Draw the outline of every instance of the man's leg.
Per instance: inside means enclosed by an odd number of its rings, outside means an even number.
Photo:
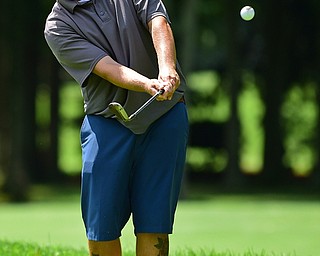
[[[87,115],[81,128],[82,156],[83,161],[81,191],[81,205],[82,215],[86,230],[89,246],[90,256],[121,256],[121,248],[119,238],[121,235],[121,231],[129,219],[131,211],[129,198],[129,180],[132,163],[130,157],[134,143],[134,137],[131,132],[114,119],[108,119],[99,116]]]
[[[139,256],[168,256],[169,250],[169,243],[168,234],[161,234],[143,233],[139,233],[141,234],[137,234],[136,255]]]
[[[136,159],[132,178],[131,199],[133,222],[137,239],[137,256],[168,256],[169,244],[168,234],[172,233],[174,219],[176,207],[179,195],[181,182],[184,168],[186,147],[188,131],[187,115],[184,103],[179,103],[165,115],[156,121],[144,135],[137,138],[138,152]]]
[[[92,256],[121,256],[121,247],[120,240],[118,239],[111,241],[103,241],[99,242],[93,241],[88,240],[89,251],[89,255]]]

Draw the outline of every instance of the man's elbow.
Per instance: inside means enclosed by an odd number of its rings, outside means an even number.
[[[170,26],[167,20],[164,16],[158,15],[160,16],[157,16],[151,19],[148,23],[149,32],[152,33],[153,29],[158,28],[163,28],[167,26],[169,26],[170,28]]]

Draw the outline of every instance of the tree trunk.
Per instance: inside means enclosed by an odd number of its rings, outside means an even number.
[[[238,5],[237,1],[230,0],[225,2],[226,18],[226,32],[228,45],[227,46],[227,71],[226,78],[228,86],[228,92],[230,96],[230,117],[227,126],[227,145],[226,145],[228,153],[228,164],[226,170],[226,186],[235,188],[243,185],[243,176],[240,171],[239,164],[239,150],[240,126],[238,114],[237,102],[241,84],[241,76],[239,58],[239,47],[238,28],[237,26],[239,17],[233,14],[238,13],[237,7]]]
[[[281,105],[283,101],[285,88],[288,86],[288,82],[286,78],[288,77],[288,64],[286,60],[289,53],[287,51],[288,47],[286,38],[285,37],[287,27],[283,26],[285,18],[286,6],[281,2],[273,0],[264,5],[264,23],[265,60],[264,77],[265,85],[263,96],[266,108],[265,116],[264,120],[265,136],[264,163],[264,168],[262,177],[264,182],[267,186],[278,184],[283,182],[285,171],[283,165],[283,160],[284,150],[282,141],[283,137],[281,125]],[[271,18],[269,17],[280,17],[278,18]],[[277,5],[277,9],[273,7]]]
[[[0,84],[1,93],[0,94],[0,131],[0,175],[5,177],[7,169],[9,169],[10,143],[11,134],[9,121],[10,119],[10,113],[9,113],[11,105],[10,104],[9,90],[10,88],[7,84],[10,79],[9,75],[10,69],[8,62],[9,57],[10,53],[10,44],[7,39],[6,35],[8,34],[7,23],[8,19],[8,12],[4,12],[0,17],[0,26],[2,29],[3,36],[0,36]],[[2,8],[6,8],[7,2],[2,3]],[[0,183],[0,189],[3,184]]]
[[[56,60],[52,60],[51,63],[50,81],[49,79],[50,87],[50,99],[51,103],[50,110],[51,108],[50,115],[51,119],[50,126],[50,143],[49,156],[49,160],[47,168],[47,178],[56,180],[59,179],[61,173],[58,166],[58,147],[59,149],[58,141],[59,125],[58,127],[59,121],[59,90],[61,81],[59,76],[60,66]]]
[[[184,7],[183,11],[184,15],[182,15],[183,22],[180,23],[183,24],[183,35],[180,50],[181,48],[181,65],[183,69],[185,74],[187,74],[191,71],[194,66],[195,61],[193,61],[196,42],[197,26],[198,22],[197,21],[197,8],[198,0],[186,0],[184,3]]]

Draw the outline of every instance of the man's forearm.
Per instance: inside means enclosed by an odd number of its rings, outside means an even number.
[[[170,26],[165,18],[161,16],[153,18],[149,23],[149,28],[153,41],[154,46],[157,54],[158,60],[159,69],[165,68],[169,68],[176,69],[176,52],[173,34]]]
[[[164,99],[171,100],[175,91],[180,85],[180,78],[176,70],[176,52],[173,34],[170,26],[166,19],[162,16],[157,16],[149,22],[149,29],[152,37],[158,60],[159,72],[158,79],[164,83],[164,93],[162,96]]]
[[[150,94],[154,94],[156,91],[156,83],[154,79],[150,79],[129,68],[122,65],[118,63],[108,56],[106,56],[99,61],[94,68],[93,73],[99,76],[117,86],[123,88],[130,90],[143,92],[147,92]]]

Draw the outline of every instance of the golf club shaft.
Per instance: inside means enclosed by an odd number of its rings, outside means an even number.
[[[162,89],[160,90],[148,100],[138,109],[132,114],[130,115],[129,120],[131,120],[137,116],[135,115],[137,115],[153,102],[158,96],[163,94],[164,93],[164,89]]]

